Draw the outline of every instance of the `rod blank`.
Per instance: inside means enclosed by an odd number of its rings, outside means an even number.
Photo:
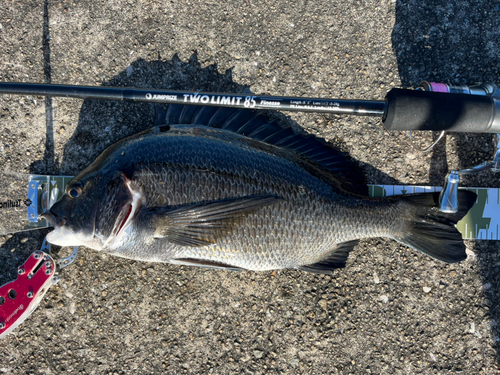
[[[291,97],[251,95],[228,93],[188,92],[180,91],[108,87],[23,83],[12,83],[0,82],[0,94],[31,95],[77,98],[142,102],[174,104],[184,104],[210,106],[247,108],[267,110],[272,109],[300,112],[317,112],[337,114],[348,114],[366,116],[383,116],[386,109],[385,101],[359,100],[331,99]]]

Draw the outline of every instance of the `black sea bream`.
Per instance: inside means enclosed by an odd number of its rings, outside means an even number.
[[[71,181],[64,196],[45,215],[55,228],[46,238],[50,243],[63,246],[81,245],[110,254],[141,261],[164,262],[235,269],[262,270],[294,268],[323,274],[344,266],[349,252],[359,238],[388,237],[447,263],[457,262],[466,258],[465,247],[455,225],[467,212],[475,200],[475,193],[459,191],[459,212],[445,215],[438,210],[438,193],[422,194],[376,199],[366,197],[366,186],[352,164],[336,150],[316,138],[298,135],[248,110],[225,109],[210,107],[171,106],[166,115],[165,124],[119,141],[104,151],[94,162]]]

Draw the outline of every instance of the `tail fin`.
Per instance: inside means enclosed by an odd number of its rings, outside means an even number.
[[[455,224],[465,216],[476,200],[476,194],[472,192],[464,190],[458,190],[458,197],[459,206],[457,213],[444,213],[439,210],[439,193],[409,195],[402,199],[414,207],[413,214],[407,227],[407,231],[401,236],[394,239],[412,248],[422,252],[433,258],[440,260],[447,263],[455,263],[466,259],[465,246],[460,232],[456,229]]]

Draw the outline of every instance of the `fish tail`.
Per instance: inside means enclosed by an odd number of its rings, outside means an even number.
[[[409,212],[411,212],[411,216],[404,226],[404,230],[400,235],[392,237],[397,241],[426,254],[433,258],[440,260],[447,263],[455,263],[466,259],[465,247],[461,233],[457,230],[455,225],[465,216],[476,200],[476,194],[472,192],[464,190],[459,190],[458,195],[459,206],[457,213],[445,213],[439,210],[439,193],[431,193],[410,195],[402,198],[403,201],[410,205]]]

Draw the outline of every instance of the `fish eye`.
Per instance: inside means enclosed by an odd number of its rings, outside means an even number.
[[[75,183],[68,188],[68,193],[71,198],[76,199],[81,195],[82,191],[82,189],[81,184],[77,183]]]

